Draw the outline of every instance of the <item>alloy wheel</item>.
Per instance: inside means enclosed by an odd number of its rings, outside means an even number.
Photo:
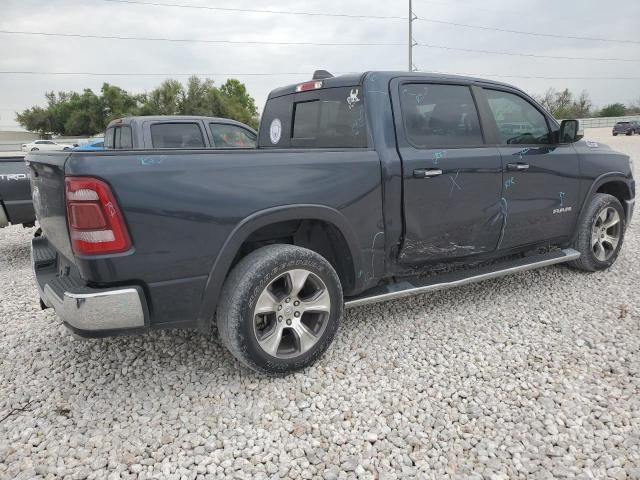
[[[599,261],[604,262],[610,259],[614,254],[620,241],[622,233],[622,223],[620,215],[616,209],[612,207],[606,207],[596,217],[592,229],[591,244],[594,255]]]
[[[254,333],[260,347],[268,354],[277,358],[293,358],[308,352],[321,338],[326,328],[331,310],[331,299],[325,283],[315,274],[305,269],[295,269],[286,272],[269,283],[261,293],[254,308],[253,323]]]

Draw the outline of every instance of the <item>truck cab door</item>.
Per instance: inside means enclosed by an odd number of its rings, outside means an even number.
[[[403,168],[403,203],[404,233],[398,261],[402,263],[421,263],[447,260],[495,251],[500,237],[503,223],[501,160],[498,148],[486,144],[474,95],[475,88],[463,83],[423,82],[412,79],[396,79],[391,84],[398,146]]]
[[[486,129],[491,137],[495,136],[495,141],[501,153],[503,166],[503,179],[502,194],[506,216],[504,233],[498,247],[500,251],[543,243],[556,243],[569,238],[573,233],[579,211],[580,198],[579,157],[573,145],[558,143],[553,131],[555,122],[550,119],[533,102],[520,92],[506,88],[485,87],[478,101],[485,102],[490,113]]]

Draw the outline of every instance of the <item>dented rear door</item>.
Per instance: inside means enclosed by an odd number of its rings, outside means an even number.
[[[440,80],[436,83],[398,79],[391,83],[399,151],[403,167],[403,196],[404,234],[399,261],[406,263],[437,261],[495,251],[503,225],[503,206],[501,200],[501,157],[497,148],[486,144],[470,85]]]

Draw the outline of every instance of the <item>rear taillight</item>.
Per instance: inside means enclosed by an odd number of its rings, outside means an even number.
[[[105,182],[94,178],[84,177],[67,177],[65,181],[66,185],[66,193],[67,219],[74,252],[78,255],[95,255],[125,252],[131,248],[131,242],[125,222],[111,189]]]

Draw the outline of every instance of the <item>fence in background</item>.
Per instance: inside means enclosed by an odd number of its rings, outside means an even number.
[[[624,121],[629,121],[633,120],[640,121],[640,116],[625,116],[623,117],[600,117],[579,119],[580,125],[583,128],[592,128],[613,127],[617,122]]]

